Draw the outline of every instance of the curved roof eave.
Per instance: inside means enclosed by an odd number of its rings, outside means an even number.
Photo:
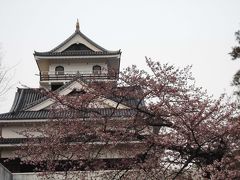
[[[35,56],[35,53],[40,53],[38,54],[45,53],[53,53],[57,50],[62,47],[72,39],[76,36],[78,35],[80,36],[88,42],[99,49],[104,52],[112,53],[116,53],[121,51],[120,50],[116,51],[113,51],[107,50],[96,43],[89,38],[81,32],[80,31],[79,29],[78,31],[76,30],[72,35],[56,47],[49,51],[43,52],[39,52],[35,51],[34,54]]]
[[[43,57],[48,56],[54,57],[61,56],[94,56],[92,57],[97,56],[107,56],[120,55],[121,53],[120,49],[119,51],[113,51],[109,52],[111,51],[103,52],[99,51],[95,52],[89,51],[85,51],[79,52],[77,51],[73,52],[75,51],[65,52],[36,52],[35,50],[34,55],[35,56],[39,56]]]

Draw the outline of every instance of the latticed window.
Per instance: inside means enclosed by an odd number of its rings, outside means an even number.
[[[101,66],[97,65],[93,66],[93,73],[94,75],[98,75],[101,74]]]
[[[64,74],[64,67],[62,66],[57,66],[55,69],[55,74],[62,75]]]

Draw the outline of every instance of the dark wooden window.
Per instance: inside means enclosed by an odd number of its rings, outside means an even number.
[[[52,83],[51,85],[51,89],[52,91],[56,90],[62,86],[63,86],[63,83],[58,83],[56,84]]]
[[[81,44],[75,44],[77,43],[73,44],[63,51],[64,52],[79,51],[90,51],[91,53],[92,50],[83,44],[79,43]]]
[[[96,75],[100,75],[101,73],[101,66],[97,65],[93,66],[93,74]]]
[[[55,74],[59,75],[63,75],[64,73],[64,67],[62,66],[57,66],[55,69]]]

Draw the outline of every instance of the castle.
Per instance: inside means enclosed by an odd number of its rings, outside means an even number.
[[[43,89],[62,95],[67,96],[75,91],[79,91],[89,82],[105,83],[110,82],[117,87],[117,82],[119,74],[121,54],[121,50],[113,51],[109,51],[95,43],[80,31],[79,23],[77,20],[75,32],[68,38],[56,47],[49,51],[43,52],[34,52],[34,57],[39,68],[40,86],[38,89],[30,88],[18,88],[11,110],[7,113],[0,114],[0,162],[12,173],[16,180],[19,179],[29,173],[33,172],[33,167],[26,164],[22,163],[21,159],[17,158],[8,161],[4,161],[13,157],[15,149],[23,144],[26,138],[18,131],[23,131],[30,127],[38,125],[48,121],[50,112],[49,113],[49,108],[57,101],[39,92]],[[100,113],[107,114],[111,113],[113,117],[121,119],[123,117],[130,117],[132,112],[128,105],[132,105],[140,103],[133,99],[128,99],[119,103],[116,99],[110,97],[104,99],[102,106],[98,110]],[[111,154],[110,159],[118,158]],[[110,110],[115,107],[116,109],[114,113]]]

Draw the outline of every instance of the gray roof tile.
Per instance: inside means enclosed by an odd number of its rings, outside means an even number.
[[[121,53],[120,50],[116,51],[110,51],[105,49],[94,42],[81,32],[79,31],[75,31],[72,35],[56,47],[50,51],[44,52],[34,52],[34,55],[39,56],[55,56],[62,55],[60,56],[66,55],[64,56],[73,55],[79,55],[83,56],[86,55],[106,55],[119,54]],[[80,52],[82,51],[72,52],[68,52],[56,53],[55,51],[63,46],[72,39],[72,38],[77,35],[78,35],[82,37],[91,44],[92,44],[102,51],[103,52],[93,52],[89,51],[85,52],[86,51]]]
[[[112,52],[104,52],[96,51],[98,52],[90,51],[68,51],[64,52],[34,52],[34,55],[37,56],[98,56],[113,55],[117,55],[121,53],[120,51]]]
[[[10,112],[20,111],[22,110],[28,105],[43,98],[44,97],[43,93],[41,93],[42,88],[27,88],[29,89],[23,88],[18,88],[17,92],[16,92],[14,101],[12,106]]]
[[[103,108],[99,108],[97,109],[89,109],[78,111],[71,112],[67,111],[56,112],[47,110],[33,111],[24,111],[12,112],[0,114],[0,121],[3,120],[13,120],[32,119],[42,119],[61,118],[66,117],[70,118],[75,117],[81,118],[100,117],[131,117],[137,114],[136,113],[133,109],[123,109]]]

